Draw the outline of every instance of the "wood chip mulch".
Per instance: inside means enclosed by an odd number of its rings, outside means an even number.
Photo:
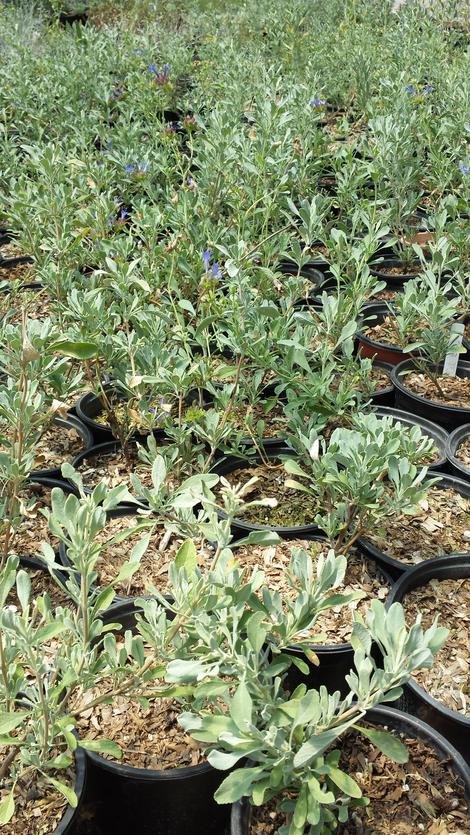
[[[442,759],[432,747],[418,740],[407,738],[392,731],[407,745],[410,756],[409,761],[403,765],[394,763],[383,755],[370,743],[353,732],[347,734],[341,741],[341,755],[339,767],[346,771],[360,786],[364,796],[370,799],[369,806],[350,808],[348,823],[340,824],[336,832],[340,835],[435,835],[470,835],[470,817],[463,786],[453,773],[449,762]],[[284,815],[277,812],[273,801],[263,807],[253,809],[253,819],[249,831],[251,835],[275,835],[286,820]]]
[[[426,498],[420,502],[417,512],[413,515],[404,515],[392,516],[383,523],[379,532],[368,534],[365,538],[370,541],[379,549],[388,556],[409,564],[415,564],[424,560],[452,553],[466,553],[470,551],[470,500],[453,489],[441,489],[437,486],[432,486],[427,492]]]
[[[183,708],[174,698],[158,698],[151,701],[145,706],[135,699],[131,700],[123,696],[114,696],[111,704],[102,704],[81,713],[78,720],[78,733],[90,739],[106,738],[115,741],[121,748],[123,755],[119,763],[138,768],[157,770],[166,770],[197,765],[204,761],[203,747],[182,730],[177,720]],[[88,691],[80,700],[80,705],[86,705],[100,694],[99,689]],[[105,758],[112,761],[111,755]]]
[[[65,797],[44,780],[39,779],[32,783],[20,784],[15,796],[15,813],[8,824],[4,824],[1,828],[2,835],[50,835],[55,832],[67,809],[68,804]],[[75,773],[73,767],[51,775],[73,787],[75,779]],[[7,795],[8,787],[4,787],[0,782],[0,800]],[[3,759],[5,748],[0,745],[0,761]]]
[[[77,469],[82,476],[84,485],[91,490],[102,480],[106,480],[110,488],[125,484],[130,492],[134,493],[130,478],[131,473],[135,474],[145,487],[152,488],[151,468],[138,459],[137,447],[129,446],[127,457],[121,449],[93,456],[89,456],[78,465]]]
[[[31,601],[42,595],[48,594],[53,608],[70,606],[71,602],[68,595],[57,582],[53,579],[49,573],[38,568],[22,567],[27,572],[31,581]],[[6,606],[10,607],[14,607],[21,612],[21,608],[16,591],[16,587],[13,587],[8,596],[6,602]]]
[[[345,606],[337,606],[322,613],[314,626],[312,635],[325,635],[324,643],[331,644],[344,643],[349,640],[352,629],[352,618],[353,612],[363,613],[374,597],[384,601],[390,589],[375,563],[365,558],[356,551],[352,551],[347,558],[347,568],[344,583],[334,591],[343,595],[358,591],[366,593],[363,599],[352,602]],[[314,577],[320,553],[326,554],[328,550],[327,544],[298,539],[282,542],[278,545],[269,547],[253,546],[244,546],[234,549],[234,558],[242,567],[251,570],[257,567],[265,572],[265,580],[258,592],[261,596],[263,586],[284,596],[294,597],[295,591],[288,579],[288,570],[293,551],[301,547],[311,555]]]
[[[33,470],[41,470],[57,468],[63,463],[71,460],[80,453],[84,446],[82,438],[75,429],[67,429],[53,425],[41,435],[36,445]],[[0,443],[0,451],[2,451],[2,446]]]
[[[26,512],[18,529],[10,541],[10,553],[20,556],[34,556],[40,553],[40,542],[44,540],[56,548],[58,542],[49,534],[47,521],[40,511],[44,508],[50,508],[50,489],[38,484],[31,484],[26,487],[22,493],[26,503],[32,495],[35,500],[30,510]],[[0,552],[4,541],[4,536],[0,528]]]
[[[448,406],[453,406],[470,409],[470,377],[459,377],[441,376],[437,378],[438,383],[444,393],[445,397],[440,394],[435,384],[428,376],[421,373],[411,372],[403,376],[402,381],[406,388],[415,394],[428,400]]]
[[[430,627],[436,616],[439,615],[439,625],[447,627],[450,631],[448,639],[437,655],[432,668],[420,671],[414,674],[417,681],[428,693],[451,710],[470,716],[470,668],[469,655],[470,633],[470,579],[461,579],[431,580],[425,585],[416,588],[408,593],[403,602],[408,624],[414,622],[417,614],[422,612],[424,629]]]
[[[174,559],[179,548],[183,543],[183,538],[166,532],[164,526],[160,525],[153,529],[148,549],[142,557],[138,570],[130,579],[119,582],[115,587],[117,594],[134,596],[149,594],[154,588],[163,593],[168,593],[168,571],[170,564]],[[116,577],[122,564],[128,559],[132,548],[149,532],[145,530],[133,534],[120,543],[109,544],[109,540],[139,523],[143,517],[129,515],[109,519],[105,528],[96,538],[97,542],[105,544],[97,564],[98,585],[106,585]],[[198,549],[198,564],[201,569],[207,567],[212,555],[211,547],[200,545]]]
[[[462,463],[470,470],[470,436],[466,437],[458,447],[455,453],[455,457]]]
[[[24,309],[28,318],[36,320],[42,320],[52,315],[52,307],[50,298],[45,290],[36,291],[32,290],[21,290],[9,300],[9,304],[1,314],[0,319],[8,314],[8,322],[11,324],[20,324],[22,320],[22,309]]]
[[[21,263],[11,267],[0,267],[0,282],[5,281],[20,281],[23,283],[33,283],[35,279],[34,274],[34,265],[30,263]]]

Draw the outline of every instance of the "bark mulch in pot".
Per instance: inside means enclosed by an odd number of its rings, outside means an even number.
[[[36,445],[33,470],[40,470],[53,469],[59,467],[62,463],[73,460],[82,450],[84,445],[83,439],[75,429],[63,429],[56,426],[52,426],[44,431]]]
[[[399,276],[403,275],[416,276],[420,271],[420,265],[411,263],[412,264],[401,263],[397,265],[384,262],[383,263],[375,264],[373,268],[375,272],[386,275]]]
[[[286,487],[285,483],[288,476],[282,464],[272,465],[261,464],[253,467],[246,467],[235,470],[226,477],[232,484],[245,484],[255,476],[258,480],[243,497],[248,502],[260,500],[264,498],[276,498],[277,504],[274,508],[261,506],[246,509],[241,512],[238,518],[246,523],[282,527],[313,525],[318,508],[315,498],[311,498],[305,493]],[[214,493],[218,493],[220,488],[216,487]]]
[[[354,550],[347,556],[347,566],[344,583],[335,591],[344,595],[359,591],[366,593],[364,597],[345,606],[337,606],[322,613],[314,626],[313,633],[326,636],[322,642],[328,644],[345,643],[349,640],[352,630],[352,618],[353,612],[363,613],[374,597],[384,601],[388,593],[389,589],[377,565]],[[295,592],[288,580],[288,571],[293,550],[301,547],[311,555],[313,566],[313,573],[315,577],[318,555],[328,553],[328,544],[309,540],[296,539],[282,542],[275,546],[265,547],[253,545],[234,549],[235,560],[244,568],[253,569],[257,566],[265,572],[265,581],[259,591],[260,595],[264,586],[273,591],[279,591],[281,595],[293,597]]]
[[[50,509],[50,489],[35,483],[26,486],[22,491],[21,496],[27,504],[32,496],[35,500],[34,504],[23,516],[22,522],[10,540],[9,552],[20,556],[35,555],[40,551],[39,543],[44,540],[54,547],[58,542],[49,534],[47,520],[40,511],[45,508]],[[4,542],[4,535],[0,525],[0,553]]]
[[[458,447],[455,453],[455,457],[460,461],[467,467],[470,468],[470,436],[464,439]]]
[[[48,594],[51,600],[52,608],[71,606],[71,601],[69,596],[51,576],[47,571],[23,566],[27,573],[31,581],[31,601],[42,595]],[[11,590],[6,601],[6,606],[11,607],[16,607],[17,611],[21,611],[21,606],[16,591],[16,585]]]
[[[2,835],[47,835],[54,832],[64,816],[68,806],[68,802],[62,794],[43,778],[34,773],[34,777],[29,776],[22,780],[21,792],[15,793],[15,813],[10,821],[1,827]],[[73,787],[75,779],[75,769],[71,767],[55,773],[49,772],[55,778]],[[0,762],[6,751],[5,746],[0,746]],[[2,785],[0,781],[0,800],[3,796]]]
[[[235,429],[246,430],[247,436],[250,434],[247,428],[247,419],[253,422],[254,428],[259,421],[264,421],[263,438],[272,438],[281,436],[286,431],[286,420],[283,403],[278,402],[266,412],[266,404],[259,403],[251,405],[247,404],[236,404],[229,414],[229,421],[233,424]]]
[[[22,320],[22,309],[26,310],[26,314],[29,319],[42,320],[52,315],[51,302],[46,290],[42,290],[22,289],[12,297],[8,293],[8,304],[3,314],[11,313],[8,318],[9,324],[20,324]]]
[[[383,523],[380,532],[367,534],[366,539],[388,556],[408,564],[416,564],[422,561],[447,554],[470,552],[470,499],[451,489],[439,489],[439,485],[429,488],[425,498],[419,504],[417,511],[414,515],[402,515],[392,516]]]
[[[463,786],[453,773],[448,761],[443,761],[437,752],[429,745],[419,740],[407,738],[402,734],[392,731],[407,745],[410,760],[405,764],[393,763],[367,740],[352,732],[340,740],[341,752],[339,767],[346,771],[360,786],[364,796],[369,798],[370,802],[368,806],[350,808],[349,821],[338,826],[337,835],[442,835],[470,835],[470,817]],[[249,829],[250,835],[275,835],[285,822],[285,816],[275,812],[275,804],[271,802],[265,806],[253,809],[253,821]]]
[[[403,376],[403,384],[413,393],[430,401],[443,404],[443,405],[470,408],[470,377],[460,377],[440,376],[436,378],[444,396],[440,393],[435,384],[427,375],[415,372],[410,372]]]
[[[136,446],[129,446],[127,456],[120,448],[85,458],[76,468],[83,478],[84,486],[91,490],[102,480],[106,480],[110,488],[125,484],[130,492],[134,492],[130,477],[133,472],[145,487],[152,488],[151,467],[139,460]]]
[[[367,337],[381,344],[392,345],[401,348],[405,347],[400,338],[395,322],[395,318],[391,315],[387,315],[382,322],[372,326],[367,327],[364,332]]]
[[[34,282],[34,265],[30,263],[20,263],[10,267],[0,266],[0,282],[5,281],[20,281],[25,284]]]
[[[131,700],[124,696],[114,696],[111,704],[102,704],[80,713],[77,728],[79,735],[91,739],[107,738],[116,742],[121,748],[123,755],[119,761],[120,765],[156,770],[166,770],[198,765],[205,761],[203,748],[187,734],[183,730],[178,723],[178,717],[184,708],[174,699],[168,697],[152,700],[146,707],[135,699]],[[99,688],[87,692],[82,699],[85,705],[101,694]],[[106,755],[106,759],[113,760],[111,756]]]
[[[163,593],[168,593],[168,569],[184,539],[166,531],[163,525],[158,525],[152,532],[149,546],[142,558],[138,570],[130,579],[122,581],[115,586],[117,594],[134,596],[148,594],[154,588]],[[104,545],[97,567],[99,585],[105,585],[113,580],[119,572],[122,565],[129,557],[131,550],[148,531],[144,530],[136,532],[121,542],[112,544],[109,540],[134,527],[146,517],[126,515],[108,519],[105,529],[97,535],[96,541]],[[198,551],[198,565],[202,569],[209,564],[212,554],[209,546],[199,546]]]
[[[457,579],[433,580],[408,592],[403,602],[407,620],[410,625],[414,621],[418,613],[422,614],[423,628],[431,627],[436,615],[439,615],[439,625],[447,627],[450,631],[448,639],[437,655],[432,668],[420,671],[414,674],[414,678],[431,696],[451,710],[470,716],[470,671],[469,654],[470,632],[470,579]]]

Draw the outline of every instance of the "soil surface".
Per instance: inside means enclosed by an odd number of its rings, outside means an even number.
[[[11,267],[0,266],[0,282],[5,281],[20,281],[25,284],[32,283],[34,282],[34,265],[30,263],[21,263]]]
[[[264,427],[262,433],[263,438],[271,438],[283,436],[285,434],[286,420],[284,410],[284,405],[277,401],[272,408],[266,411],[266,403],[257,403],[252,405],[246,404],[236,404],[229,414],[229,421],[233,424],[235,429],[245,430],[248,438],[254,434],[255,439],[259,440],[262,437],[256,434],[256,428],[258,421],[264,421]],[[253,425],[253,429],[249,430],[247,426],[248,419]]]
[[[462,441],[458,447],[455,453],[455,457],[470,470],[470,436]]]
[[[41,509],[50,508],[50,489],[38,484],[26,485],[21,494],[26,504],[33,496],[35,504],[24,514],[23,519],[18,529],[11,538],[9,552],[21,556],[34,556],[40,552],[40,542],[44,540],[53,546],[57,544],[56,540],[49,534],[47,521],[41,512]],[[0,527],[0,550],[3,548],[4,535]]]
[[[427,375],[415,372],[410,372],[403,376],[402,381],[410,391],[417,395],[433,402],[440,403],[447,406],[453,406],[468,409],[470,408],[470,377],[459,377],[441,376],[437,377],[437,381],[442,393],[438,389],[435,384]]]
[[[5,309],[0,315],[0,320],[8,314],[8,322],[12,324],[19,324],[22,320],[22,309],[25,309],[28,319],[44,319],[51,316],[51,301],[46,290],[21,289],[14,296],[8,294],[8,304]]]
[[[33,470],[42,470],[59,468],[63,462],[69,462],[81,452],[84,446],[83,440],[79,434],[75,429],[66,430],[65,428],[55,425],[51,425],[41,436],[36,445]],[[3,446],[0,443],[0,452]]]
[[[345,735],[342,741],[339,767],[346,771],[359,785],[363,793],[370,801],[369,806],[350,808],[349,821],[335,830],[340,835],[430,835],[468,835],[470,831],[470,817],[463,786],[453,773],[449,762],[442,759],[432,747],[418,740],[407,738],[393,731],[408,746],[409,760],[405,765],[394,763],[365,739],[352,732]],[[250,835],[274,835],[285,822],[285,816],[275,812],[275,806],[272,802],[253,811],[254,819],[250,827]]]
[[[148,548],[141,560],[138,571],[129,579],[122,581],[114,587],[119,595],[134,596],[148,594],[154,588],[163,593],[168,593],[168,569],[185,538],[166,532],[162,524],[151,529],[152,534]],[[146,520],[145,516],[126,515],[108,520],[105,529],[97,535],[96,541],[105,544],[97,564],[98,584],[105,585],[115,578],[124,562],[128,559],[132,549],[150,530],[143,530],[136,532],[121,542],[112,544],[109,540],[135,527],[138,523]],[[213,553],[208,546],[200,546],[198,553],[198,564],[200,568],[206,567]]]
[[[420,264],[416,263],[407,264],[404,262],[398,265],[391,265],[384,262],[373,266],[374,271],[382,274],[396,276],[417,276],[420,272]]]
[[[4,824],[1,828],[2,835],[50,835],[55,832],[67,809],[68,804],[66,799],[41,777],[23,786],[21,791],[17,791],[15,795],[15,813],[8,824]],[[51,775],[73,787],[75,779],[75,771],[70,768]],[[0,746],[0,762],[3,758],[6,750],[4,746]],[[0,800],[3,799],[4,786],[0,782]]]
[[[407,622],[411,625],[418,613],[422,613],[422,623],[424,628],[430,627],[438,614],[439,625],[447,627],[450,631],[448,639],[437,655],[432,668],[415,673],[414,678],[428,693],[451,710],[470,716],[470,670],[469,655],[470,633],[470,578],[462,579],[431,580],[426,585],[416,588],[408,593],[403,601]]]
[[[364,597],[345,606],[337,606],[321,613],[312,632],[317,635],[321,634],[325,636],[322,643],[329,644],[344,643],[348,641],[352,631],[352,618],[353,612],[363,613],[373,598],[384,600],[388,593],[389,588],[379,569],[373,561],[363,557],[356,551],[351,551],[347,559],[347,568],[343,585],[337,588],[336,593],[347,594],[359,591],[364,593]],[[265,547],[253,545],[234,548],[234,559],[243,567],[252,570],[257,566],[265,572],[265,580],[258,592],[261,596],[263,587],[267,587],[271,591],[279,591],[282,596],[293,597],[296,592],[289,580],[289,566],[293,551],[299,548],[306,550],[311,555],[314,577],[316,574],[318,555],[328,553],[328,544],[308,540],[296,539],[283,542],[275,546]]]
[[[31,581],[31,601],[42,595],[48,594],[51,600],[52,608],[71,606],[71,601],[67,593],[61,587],[51,576],[47,570],[46,571],[36,568],[21,566],[28,574]],[[14,586],[7,597],[6,606],[11,607],[15,607],[21,612],[20,603]]]
[[[441,489],[437,485],[428,489],[426,498],[421,501],[414,515],[405,515],[393,516],[383,522],[381,530],[374,534],[369,534],[366,538],[388,556],[409,564],[415,564],[425,560],[451,553],[470,553],[470,500],[453,489]]]
[[[250,524],[277,527],[286,527],[306,525],[313,525],[318,508],[315,497],[310,498],[306,493],[286,487],[285,483],[288,477],[283,465],[270,463],[269,466],[262,464],[251,467],[242,467],[232,472],[226,477],[232,485],[239,484],[245,484],[255,476],[258,480],[244,496],[245,502],[257,501],[263,498],[275,498],[278,503],[275,507],[258,506],[244,510],[238,518]],[[220,487],[216,487],[214,491],[216,495],[220,492]]]
[[[83,478],[84,486],[92,490],[103,478],[107,481],[110,488],[125,484],[130,492],[135,492],[132,486],[130,477],[133,472],[145,487],[152,487],[151,468],[146,464],[138,459],[137,447],[131,444],[128,448],[128,455],[126,456],[121,449],[114,450],[94,456],[89,456],[80,463],[76,468]]]
[[[403,349],[410,340],[406,340],[405,343],[400,338],[396,325],[395,316],[387,315],[384,320],[376,325],[367,327],[364,333],[370,339],[383,345],[389,345]]]
[[[175,699],[163,698],[152,700],[147,708],[134,699],[134,701],[122,696],[114,696],[111,704],[102,704],[80,714],[77,727],[79,733],[90,739],[106,738],[115,741],[121,748],[123,755],[119,763],[138,768],[157,770],[166,770],[197,765],[204,761],[202,746],[184,732],[178,723],[178,717],[183,708]],[[83,703],[88,703],[101,694],[99,690],[86,692]],[[106,759],[113,760],[109,755]]]

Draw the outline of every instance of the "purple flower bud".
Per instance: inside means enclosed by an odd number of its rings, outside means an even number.
[[[222,274],[219,268],[218,262],[214,262],[211,269],[211,274],[213,279],[216,279],[220,281],[222,278]]]
[[[464,176],[468,176],[470,173],[470,165],[460,162],[459,165],[459,169]]]
[[[314,107],[320,107],[324,106],[327,102],[326,99],[323,99],[315,97],[311,99],[310,100],[310,104]]]
[[[424,87],[423,92],[423,94],[427,95],[435,91],[435,87],[432,85],[428,84]]]
[[[407,93],[415,95],[416,94],[416,90],[414,86],[415,85],[410,84],[408,86],[407,84],[406,91]]]
[[[204,251],[203,256],[202,255],[206,273],[208,272],[211,258],[211,249],[209,248]]]

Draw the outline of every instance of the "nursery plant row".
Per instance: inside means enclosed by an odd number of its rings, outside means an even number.
[[[461,5],[346,0],[288,3],[187,0],[157,8],[153,2],[5,4],[0,8],[1,122],[0,303],[0,831],[6,835],[340,835],[470,834],[470,267],[469,22]]]

